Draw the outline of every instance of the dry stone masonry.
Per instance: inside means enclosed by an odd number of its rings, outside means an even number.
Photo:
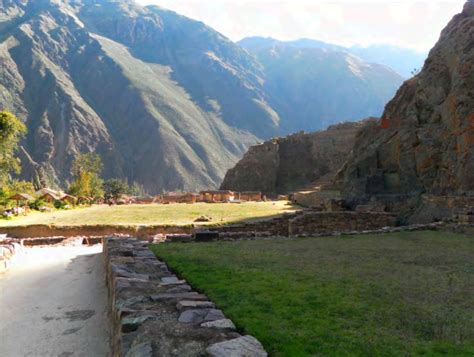
[[[185,281],[180,279],[169,270],[165,263],[159,261],[149,249],[146,242],[130,238],[106,238],[104,242],[104,250],[112,325],[111,344],[113,356],[141,357],[164,356],[202,356],[225,357],[232,356],[263,357],[267,355],[261,344],[252,336],[242,336],[237,332],[234,324],[204,295],[194,291]]]

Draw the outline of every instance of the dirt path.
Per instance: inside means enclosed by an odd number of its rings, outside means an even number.
[[[27,250],[19,263],[4,275],[0,275],[0,356],[9,357],[30,356],[34,357],[45,356],[92,356],[108,356],[108,326],[106,314],[106,304],[107,294],[104,281],[103,260],[100,246],[89,247],[79,246],[75,247],[34,248]]]

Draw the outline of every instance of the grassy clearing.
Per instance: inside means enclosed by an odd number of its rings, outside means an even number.
[[[154,252],[197,289],[207,294],[237,325],[241,331],[257,336],[272,356],[404,356],[415,355],[438,356],[474,356],[474,237],[438,232],[418,232],[373,236],[362,236],[342,238],[315,238],[292,240],[252,241],[187,244],[164,244],[153,246]]]
[[[210,204],[206,203],[158,205],[160,204],[144,205],[127,205],[110,207],[106,205],[82,208],[66,211],[56,211],[48,213],[42,213],[34,212],[25,217],[18,217],[11,220],[0,220],[0,227],[40,224],[69,225],[93,225],[97,224],[114,225],[150,225],[154,224],[173,225],[184,225],[193,223],[195,219],[203,215],[213,217],[212,224],[226,223],[275,216],[298,209],[283,201],[273,202],[222,203]]]

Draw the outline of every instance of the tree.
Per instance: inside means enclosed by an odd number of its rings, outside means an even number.
[[[105,198],[108,200],[117,200],[123,195],[128,193],[130,189],[129,188],[128,184],[126,182],[119,179],[110,179],[106,181],[105,180],[104,186]]]
[[[132,182],[134,183],[130,186],[129,193],[134,196],[138,196],[142,197],[147,196],[147,192],[146,191],[142,185],[136,182]]]
[[[85,154],[80,154],[73,163],[71,169],[74,179],[74,180],[69,189],[69,193],[81,197],[91,197],[98,198],[103,197],[104,192],[103,189],[103,181],[100,176],[103,166],[102,161],[99,155],[92,153]]]
[[[85,154],[80,154],[74,161],[72,165],[72,172],[73,176],[78,177],[83,172],[88,172],[92,174],[100,175],[103,168],[102,159],[98,154],[92,153],[87,153]]]
[[[25,125],[17,118],[12,114],[6,111],[0,111],[0,185],[4,185],[9,178],[11,173],[19,173],[21,168],[19,159],[15,157],[15,154],[18,149],[20,140],[25,134],[27,130]]]

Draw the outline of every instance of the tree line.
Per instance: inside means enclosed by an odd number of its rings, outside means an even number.
[[[100,155],[93,153],[84,153],[78,155],[75,159],[71,167],[72,183],[66,185],[66,192],[71,195],[78,197],[85,197],[95,199],[104,199],[110,201],[115,201],[126,194],[137,196],[147,195],[142,186],[137,183],[129,185],[127,181],[118,178],[106,180],[101,177],[103,165]],[[27,132],[27,129],[24,123],[11,113],[7,111],[0,111],[0,206],[6,206],[10,197],[15,194],[20,193],[32,194],[37,190],[44,187],[39,187],[32,182],[28,181],[18,180],[17,178],[21,170],[21,164],[18,154],[20,147],[20,142]]]

